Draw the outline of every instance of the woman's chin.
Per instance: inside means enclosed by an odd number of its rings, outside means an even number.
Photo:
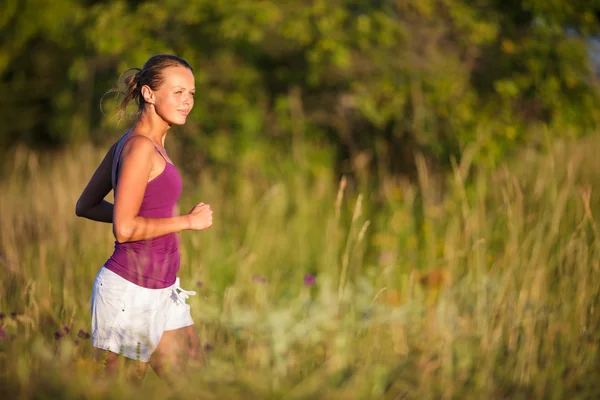
[[[166,122],[171,126],[175,125],[176,126],[180,126],[185,124],[187,119],[186,117],[182,118],[174,118]]]

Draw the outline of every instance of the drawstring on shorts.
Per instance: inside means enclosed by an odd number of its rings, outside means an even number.
[[[187,299],[191,296],[195,296],[197,292],[193,291],[187,291],[180,287],[180,279],[181,278],[177,277],[173,288],[174,300],[183,304],[185,304]]]

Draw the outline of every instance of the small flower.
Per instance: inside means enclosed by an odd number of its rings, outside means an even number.
[[[304,284],[309,287],[315,285],[316,281],[316,279],[315,275],[311,274],[306,274],[304,278]]]
[[[0,341],[6,340],[8,337],[4,328],[0,327]]]
[[[88,339],[90,336],[90,334],[83,329],[80,329],[78,333],[78,337],[84,339]]]
[[[63,329],[64,334],[69,334],[70,332],[70,328],[68,326],[64,326]]]
[[[196,287],[201,288],[203,287],[203,282],[199,280],[199,281],[196,282]]]
[[[79,344],[79,340],[77,338],[74,342],[75,345],[78,345]]]
[[[206,352],[210,352],[214,350],[214,346],[211,346],[213,345],[207,343],[207,344],[204,345],[204,349]]]
[[[389,263],[393,261],[394,257],[393,253],[390,251],[385,251],[380,254],[380,263],[384,264]]]
[[[267,278],[257,274],[254,274],[252,278],[253,281],[260,284],[264,284],[268,282]]]
[[[61,331],[56,331],[54,334],[54,336],[55,340],[59,340],[61,339],[63,335],[62,335]]]

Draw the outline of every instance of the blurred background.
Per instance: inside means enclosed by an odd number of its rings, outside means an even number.
[[[131,125],[131,120],[117,125],[114,115],[115,96],[101,96],[116,85],[120,74],[130,67],[140,67],[154,53],[173,53],[186,59],[194,67],[198,94],[191,119],[175,136],[187,153],[182,155],[186,167],[193,170],[208,164],[228,166],[252,153],[258,163],[268,164],[271,152],[288,154],[316,167],[336,167],[341,173],[386,172],[405,174],[414,172],[414,152],[423,153],[435,166],[444,169],[471,143],[477,143],[476,164],[494,165],[523,144],[541,145],[557,137],[577,137],[594,132],[599,118],[596,75],[600,56],[597,34],[600,5],[597,1],[535,0],[459,0],[207,1],[89,1],[85,0],[29,1],[5,0],[0,18],[1,52],[0,146],[5,153],[18,144],[42,150],[53,150],[89,142],[106,147]]]
[[[133,115],[118,122],[116,110],[120,97],[103,94],[119,85],[120,74],[160,52],[185,58],[194,68],[197,89],[194,108],[185,126],[172,128],[165,146],[184,178],[181,212],[202,201],[212,205],[215,224],[207,231],[182,233],[181,286],[199,293],[188,299],[209,368],[192,368],[181,398],[224,399],[331,399],[600,398],[600,230],[599,98],[600,48],[600,0],[186,0],[139,1],[43,0],[2,0],[0,8],[0,398],[75,398],[79,399],[170,398],[170,389],[150,371],[140,390],[95,379],[102,366],[95,362],[89,341],[90,297],[95,275],[111,253],[115,242],[110,226],[75,217],[75,202],[107,150],[135,121]]]

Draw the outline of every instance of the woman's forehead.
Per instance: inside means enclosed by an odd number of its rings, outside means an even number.
[[[168,67],[163,70],[162,73],[164,81],[168,86],[179,86],[190,87],[194,85],[194,76],[192,71],[185,67],[179,66],[175,66],[173,67]]]

